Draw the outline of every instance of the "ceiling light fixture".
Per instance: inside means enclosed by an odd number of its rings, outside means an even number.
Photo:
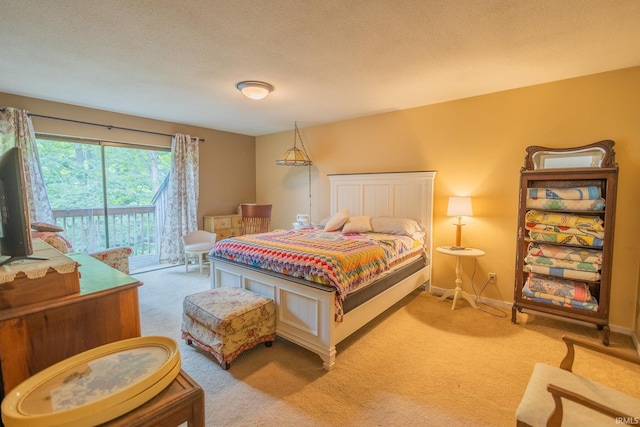
[[[258,100],[264,98],[275,89],[271,84],[265,82],[257,81],[241,81],[236,84],[236,88],[242,92],[245,96],[251,99]]]

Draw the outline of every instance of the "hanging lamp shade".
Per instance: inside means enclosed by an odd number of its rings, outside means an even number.
[[[277,165],[288,166],[310,166],[312,162],[309,157],[304,146],[302,139],[299,134],[299,132],[296,121],[294,132],[294,146],[286,151],[276,162]],[[296,145],[297,139],[299,136],[302,146],[302,150],[298,149]]]
[[[306,166],[311,164],[312,162],[304,152],[296,147],[292,147],[283,154],[276,162],[277,165],[290,166]]]

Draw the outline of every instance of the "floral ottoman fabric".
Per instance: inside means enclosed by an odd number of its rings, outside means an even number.
[[[242,352],[262,342],[269,343],[275,339],[275,305],[272,299],[265,298],[244,289],[231,287],[224,287],[195,294],[186,297],[183,303],[182,338],[196,343],[200,347],[214,355],[224,369],[228,369],[230,363]]]

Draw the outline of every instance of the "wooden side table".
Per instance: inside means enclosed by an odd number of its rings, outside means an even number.
[[[189,427],[205,427],[204,402],[204,390],[182,370],[170,385],[153,398],[134,410],[102,425],[112,427],[171,427],[178,426],[186,422]]]
[[[462,257],[479,257],[485,255],[485,252],[479,249],[472,248],[456,249],[455,250],[448,246],[442,246],[435,249],[439,252],[448,255],[457,257],[456,270],[455,288],[446,291],[440,298],[441,301],[453,295],[452,311],[455,308],[457,300],[461,297],[469,302],[469,303],[473,308],[478,309],[477,304],[469,294],[462,289]]]

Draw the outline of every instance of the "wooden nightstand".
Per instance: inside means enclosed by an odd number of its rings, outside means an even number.
[[[204,230],[215,233],[217,236],[216,241],[233,236],[238,236],[241,234],[242,224],[242,219],[241,215],[233,214],[226,215],[204,216]]]

